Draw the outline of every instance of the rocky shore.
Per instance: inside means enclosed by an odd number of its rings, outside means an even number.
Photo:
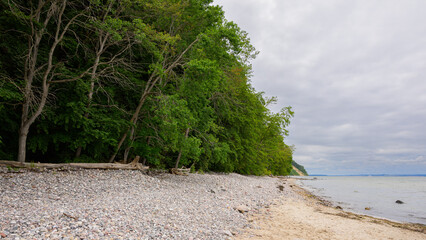
[[[96,170],[56,171],[11,173],[3,167],[0,171],[0,238],[9,239],[228,239],[239,233],[244,229],[252,226],[245,215],[258,213],[261,209],[269,207],[273,200],[283,196],[296,195],[289,187],[283,187],[283,181],[277,178],[266,177],[243,176],[236,174],[191,174],[187,176],[180,176],[163,173],[145,174],[139,171],[117,170]]]
[[[139,171],[119,170],[93,170],[33,172],[24,170],[13,172],[5,168],[0,168],[0,239],[193,239],[326,239],[426,239],[426,225],[398,223],[342,211],[297,186],[294,179],[266,177],[243,176],[236,174],[191,174],[187,177],[163,173],[145,174]]]

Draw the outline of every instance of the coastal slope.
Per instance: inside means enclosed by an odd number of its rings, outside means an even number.
[[[292,168],[298,175],[299,176],[306,176],[306,175],[294,166],[292,166]]]
[[[304,166],[301,165],[294,161],[292,161],[292,169],[290,173],[291,176],[308,176],[308,174],[304,167]]]

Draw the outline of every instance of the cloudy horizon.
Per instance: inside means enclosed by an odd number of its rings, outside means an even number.
[[[215,0],[214,3],[223,7],[227,19],[236,23],[249,34],[252,43],[260,53],[253,62],[253,72],[252,83],[256,90],[264,92],[266,96],[278,96],[278,104],[271,108],[274,112],[285,106],[292,106],[296,116],[289,127],[290,135],[286,140],[286,144],[295,145],[294,160],[305,167],[310,174],[426,174],[426,32],[426,13],[426,1],[420,0],[401,1],[397,0],[362,0],[354,1],[332,0],[317,1],[311,0],[266,0],[262,1],[250,0]]]

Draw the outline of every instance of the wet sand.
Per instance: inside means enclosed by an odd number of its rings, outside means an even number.
[[[290,188],[298,194],[290,194],[279,199],[267,209],[263,209],[260,213],[249,215],[249,221],[253,224],[253,228],[247,230],[242,234],[235,237],[235,239],[304,239],[306,240],[313,239],[402,239],[418,240],[426,239],[426,225],[416,224],[399,223],[373,217],[351,213],[332,207],[331,204],[322,200],[296,185],[294,179],[283,179],[283,187]]]

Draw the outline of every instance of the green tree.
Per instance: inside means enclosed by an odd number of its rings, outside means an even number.
[[[252,73],[250,62],[257,54],[246,33],[235,24],[226,20],[222,8],[212,5],[212,0],[189,0],[185,1],[165,0],[92,0],[80,2],[69,0],[52,0],[14,1],[0,0],[0,128],[0,158],[11,158],[53,161],[113,161],[118,157],[126,162],[137,155],[141,156],[144,164],[162,168],[187,166],[206,171],[218,171],[260,175],[267,174],[284,175],[290,173],[293,149],[285,144],[286,130],[293,115],[291,108],[284,108],[278,113],[271,112],[267,107],[276,102],[275,98],[268,99],[254,89],[249,81]]]

